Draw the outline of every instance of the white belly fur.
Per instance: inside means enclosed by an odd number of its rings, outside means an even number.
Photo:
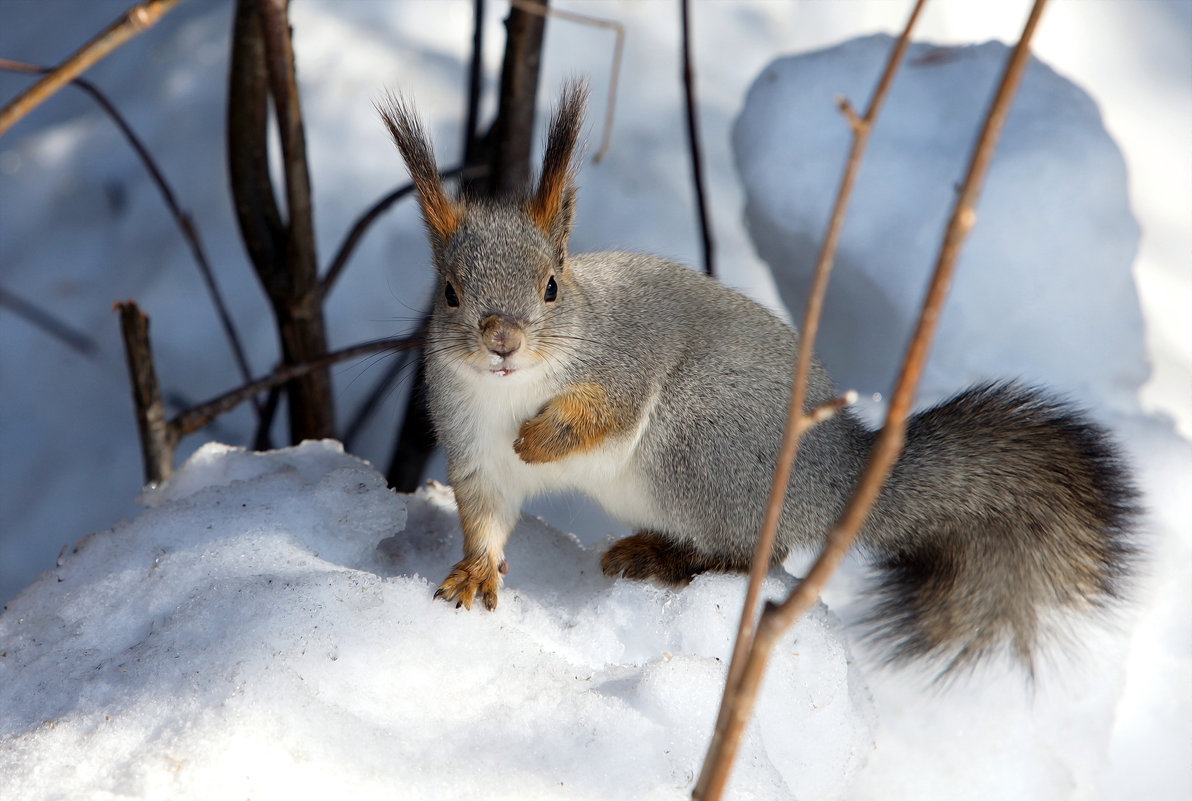
[[[610,438],[593,450],[546,464],[526,464],[512,449],[520,425],[538,413],[551,396],[548,388],[526,376],[506,377],[474,376],[467,382],[466,399],[460,398],[469,408],[467,414],[458,417],[470,422],[463,458],[493,493],[519,505],[526,499],[545,492],[569,490],[579,491],[597,502],[612,516],[633,527],[649,527],[655,516],[655,505],[636,469],[636,448],[649,418],[648,405],[634,430]]]

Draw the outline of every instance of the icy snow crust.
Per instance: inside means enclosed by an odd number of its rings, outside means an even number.
[[[522,519],[509,544],[510,571],[496,613],[459,610],[431,597],[438,577],[459,555],[461,540],[451,490],[438,484],[409,497],[389,492],[381,475],[331,442],[312,442],[264,455],[207,444],[163,488],[146,493],[148,508],[134,520],[81,540],[0,615],[0,798],[13,799],[128,797],[151,799],[276,798],[678,799],[688,797],[710,734],[742,601],[740,578],[703,576],[681,593],[601,576],[595,551],[535,519]],[[848,655],[837,619],[820,605],[777,648],[732,784],[737,798],[838,798],[873,747],[873,704]],[[777,595],[790,582],[774,577],[766,590]]]

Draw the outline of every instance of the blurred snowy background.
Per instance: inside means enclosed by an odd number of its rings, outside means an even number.
[[[1035,55],[1090,96],[1096,108],[1067,92],[1036,97],[1037,114],[1077,106],[1077,124],[1047,124],[1024,139],[1040,147],[999,190],[994,180],[960,275],[973,275],[968,296],[958,282],[952,337],[942,338],[926,395],[954,390],[977,376],[1012,373],[1053,379],[1118,432],[1139,470],[1151,514],[1146,531],[1151,560],[1123,641],[1107,647],[1101,673],[1021,706],[1021,685],[995,681],[962,697],[925,698],[877,671],[865,675],[878,707],[877,748],[847,797],[984,797],[1179,798],[1192,792],[1192,626],[1189,438],[1192,434],[1192,67],[1192,3],[1077,1],[1052,3],[1036,39]],[[0,600],[10,600],[53,563],[62,546],[136,514],[141,467],[113,301],[134,298],[148,314],[162,388],[181,403],[199,401],[239,382],[185,244],[124,140],[87,98],[68,88],[0,139],[0,286],[41,305],[97,341],[98,352],[84,357],[0,310]],[[804,250],[835,187],[847,131],[829,103],[835,93],[862,107],[877,75],[872,54],[853,57],[809,80],[798,101],[758,85],[757,121],[732,129],[755,79],[789,72],[774,59],[902,27],[909,2],[693,3],[694,54],[720,279],[771,305],[797,304],[799,262],[782,272],[782,255]],[[317,241],[324,261],[359,211],[406,177],[369,102],[388,86],[409,92],[429,122],[443,165],[458,159],[472,17],[468,3],[296,0],[291,11],[314,194]],[[227,188],[222,132],[230,3],[189,0],[87,75],[111,96],[153,151],[200,231],[259,375],[275,362],[275,334],[236,233]],[[683,131],[677,5],[655,2],[564,2],[559,7],[619,20],[629,31],[611,151],[601,165],[584,165],[573,248],[642,250],[697,264],[699,247]],[[868,284],[894,259],[899,274],[924,275],[937,237],[929,208],[909,232],[904,217],[959,177],[915,175],[904,167],[964,158],[971,135],[909,152],[916,122],[944,131],[961,108],[983,107],[986,91],[960,84],[887,105],[891,138],[884,153],[879,138],[843,244],[837,314],[828,321],[825,358],[840,380],[867,395],[887,390],[890,366],[873,352],[901,348],[906,305],[915,301],[919,278],[875,290]],[[413,204],[405,204],[371,230],[327,305],[332,348],[407,331],[431,286],[426,247]],[[0,5],[0,56],[54,64],[123,11],[125,0],[4,0]],[[547,27],[540,100],[544,107],[564,76],[580,72],[593,82],[588,142],[598,141],[613,40],[607,32],[552,20]],[[915,37],[941,46],[1016,39],[1029,4],[934,0]],[[664,728],[681,720],[666,704],[712,706],[704,666],[668,677],[681,688],[673,700],[640,693],[628,701]],[[536,506],[550,524],[596,544],[615,527],[572,499]],[[383,467],[403,399],[398,391],[352,451]],[[335,369],[337,410],[346,419],[380,369],[373,359]],[[185,443],[180,458],[210,440],[241,444],[250,437],[252,418],[242,410]],[[66,624],[49,575],[14,606]],[[504,5],[492,3],[488,15],[486,71],[490,91],[499,73]],[[1046,225],[991,212],[1014,210],[1016,190],[1050,199]],[[890,322],[892,329],[870,349],[849,342],[856,320]],[[0,99],[14,96],[29,79],[0,73]],[[1098,164],[1078,185],[1053,165]],[[52,719],[32,698],[13,721]],[[831,775],[821,782],[797,797],[833,797]],[[776,223],[760,213],[789,202],[796,207]],[[95,583],[116,563],[96,561],[85,575]],[[732,587],[700,588],[721,603],[733,597]],[[648,688],[649,660],[626,682]],[[849,576],[834,591],[846,620]],[[622,611],[643,599],[608,601]],[[127,718],[135,730],[154,717]],[[602,736],[632,738],[633,728]]]

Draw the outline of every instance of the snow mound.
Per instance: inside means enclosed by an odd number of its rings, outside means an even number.
[[[5,798],[132,797],[151,799],[374,797],[433,798],[686,798],[698,773],[716,712],[744,587],[738,577],[706,576],[679,592],[602,577],[596,552],[537,520],[523,519],[510,542],[507,583],[495,613],[467,612],[431,599],[435,583],[457,558],[461,539],[450,489],[434,484],[412,496],[394,494],[375,470],[328,440],[261,455],[217,445],[205,445],[162,487],[145,492],[146,509],[134,520],[82,539],[0,614],[0,796]],[[838,620],[820,605],[777,648],[732,781],[731,797],[830,799],[841,795],[873,747],[873,702],[853,669]],[[772,577],[767,592],[778,595],[788,580]]]
[[[981,378],[1006,376],[1049,385],[1089,403],[1119,411],[1135,412],[1137,392],[1149,374],[1139,301],[1131,269],[1140,232],[1129,207],[1124,159],[1104,128],[1096,104],[1084,91],[1037,60],[1032,60],[1010,113],[978,207],[978,223],[964,249],[923,382],[923,393],[939,398]],[[912,43],[879,116],[861,167],[840,244],[816,350],[838,383],[866,394],[889,388],[910,335],[956,193],[1010,48],[997,41],[975,46],[949,47]],[[776,60],[755,81],[733,131],[733,148],[747,196],[746,219],[757,251],[771,265],[783,302],[800,320],[811,275],[852,138],[834,99],[846,96],[862,112],[892,46],[892,38],[883,34],[850,40],[838,46]]]

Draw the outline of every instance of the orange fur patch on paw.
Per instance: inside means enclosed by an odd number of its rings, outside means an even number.
[[[434,597],[448,601],[457,600],[457,607],[461,605],[470,611],[475,598],[479,596],[485,608],[491,611],[496,608],[500,581],[500,574],[496,561],[486,554],[468,557],[457,563],[435,592]]]
[[[575,385],[549,402],[540,414],[520,425],[518,438],[514,443],[514,450],[526,463],[540,463],[556,461],[574,453],[586,452],[602,442],[619,424],[606,392],[598,384],[586,382]]]

